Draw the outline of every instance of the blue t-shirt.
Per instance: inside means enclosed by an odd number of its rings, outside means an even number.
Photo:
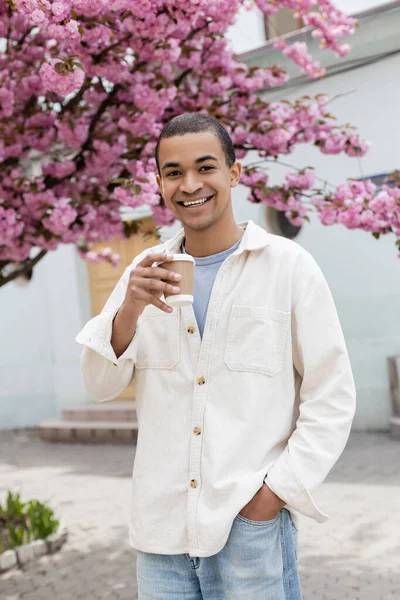
[[[232,247],[222,252],[212,255],[200,258],[195,257],[194,278],[194,310],[201,338],[203,335],[209,302],[214,281],[218,271],[225,259],[239,247],[241,240],[240,238],[237,243]],[[182,245],[182,253],[186,253],[184,246]]]

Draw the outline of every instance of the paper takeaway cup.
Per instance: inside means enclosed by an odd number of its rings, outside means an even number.
[[[172,294],[168,292],[164,293],[166,303],[172,307],[180,307],[192,305],[194,300],[194,269],[195,261],[193,257],[187,254],[175,254],[173,260],[169,262],[159,263],[159,266],[169,271],[175,272],[180,274],[182,278],[179,282],[173,284],[180,287],[180,294]]]

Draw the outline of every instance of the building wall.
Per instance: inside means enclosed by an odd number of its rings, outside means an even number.
[[[265,32],[262,14],[256,6],[250,10],[243,8],[239,11],[236,21],[230,28],[227,34],[227,39],[229,39],[236,54],[237,53],[243,53],[258,47],[262,45],[265,41]]]
[[[310,225],[305,225],[296,240],[313,254],[323,271],[332,290],[347,342],[357,387],[358,405],[354,425],[354,429],[387,429],[390,401],[386,361],[387,356],[400,353],[400,263],[394,243],[394,236],[387,236],[377,241],[371,234],[360,231],[351,231],[340,225],[325,227],[314,217]],[[318,176],[335,185],[351,177],[355,178],[391,171],[400,167],[398,144],[400,136],[400,122],[397,116],[397,108],[400,102],[400,80],[392,75],[400,71],[400,55],[396,55],[377,63],[288,90],[285,97],[290,100],[305,94],[312,95],[323,92],[332,97],[345,94],[332,102],[329,109],[343,123],[349,122],[357,126],[364,137],[372,142],[372,148],[362,160],[343,156],[324,156],[314,147],[300,145],[292,155],[284,157],[283,161],[300,168],[310,165],[316,166]],[[239,190],[233,200],[238,221],[248,215],[261,225],[266,226],[264,206],[248,206],[243,189]],[[271,184],[280,182],[287,169],[274,164],[271,170]],[[272,100],[282,97],[282,92],[265,96]]]
[[[85,265],[72,246],[65,246],[48,255],[35,268],[32,280],[27,284],[13,282],[0,289],[2,324],[2,342],[0,346],[0,428],[7,428],[36,425],[43,419],[58,416],[62,406],[84,401],[86,397],[79,371],[80,350],[74,339],[83,322],[90,318],[89,297]]]
[[[80,348],[74,341],[76,334],[91,316],[86,266],[71,246],[65,246],[47,256],[35,269],[32,281],[26,285],[13,282],[0,289],[2,343],[0,347],[0,428],[36,425],[43,419],[59,416],[62,406],[89,400],[81,382],[79,367]],[[397,317],[400,292],[400,265],[391,239],[377,241],[366,233],[347,230],[340,226],[325,228],[315,221],[304,229],[297,240],[313,254],[323,269],[335,298],[349,348],[357,384],[359,400],[355,428],[386,428],[389,410],[388,390],[385,357],[399,351],[400,324]],[[295,97],[305,93],[329,92],[332,96],[340,92],[352,92],[332,103],[332,110],[344,122],[350,121],[359,126],[364,135],[374,143],[372,150],[361,162],[343,157],[324,157],[315,149],[304,146],[285,159],[299,166],[315,164],[319,175],[336,184],[349,176],[356,177],[363,173],[367,175],[398,167],[396,160],[400,124],[397,118],[400,81],[393,75],[399,72],[399,59],[394,57],[371,66],[287,91],[287,97]],[[234,208],[237,221],[251,219],[265,227],[264,207],[248,203],[243,188],[234,191]],[[236,52],[251,49],[243,45],[243,30],[261,44],[262,29],[254,14],[246,14],[240,21],[240,27],[230,31]],[[181,226],[177,224],[173,228],[163,229],[162,240],[169,237]],[[285,170],[275,167],[272,176],[279,180]]]
[[[353,14],[380,7],[388,4],[388,0],[334,0],[333,3],[338,9],[346,12],[349,14]]]

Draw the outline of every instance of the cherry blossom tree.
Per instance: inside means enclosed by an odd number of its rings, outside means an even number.
[[[239,63],[224,35],[242,6],[251,4],[244,0],[61,0],[0,0],[0,286],[31,270],[46,254],[62,244],[74,244],[85,259],[118,261],[109,248],[95,253],[92,244],[139,231],[140,223],[121,218],[128,209],[150,205],[157,228],[172,223],[174,219],[156,189],[154,152],[156,140],[164,124],[172,117],[183,112],[204,111],[220,120],[231,134],[239,159],[255,152],[259,159],[245,167],[242,183],[249,188],[249,201],[266,203],[284,212],[292,223],[301,225],[313,209],[324,224],[342,223],[378,234],[392,232],[400,236],[399,187],[376,190],[371,182],[348,181],[332,191],[315,188],[315,170],[288,171],[283,186],[270,186],[266,167],[281,155],[289,155],[298,144],[315,144],[323,154],[364,155],[369,146],[350,125],[341,126],[327,110],[327,96],[269,103],[260,99],[262,89],[282,86],[289,77],[279,66],[261,69]],[[289,8],[306,23],[324,48],[344,57],[351,48],[339,39],[354,32],[355,20],[335,9],[329,0],[254,0],[259,9],[271,16],[281,7]],[[310,55],[305,44],[277,40],[276,47],[312,79],[323,76],[325,71]]]

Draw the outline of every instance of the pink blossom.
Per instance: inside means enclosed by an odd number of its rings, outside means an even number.
[[[72,207],[67,199],[60,199],[56,204],[49,217],[43,218],[43,224],[53,233],[57,235],[62,234],[75,220],[78,214],[76,210]]]
[[[62,96],[66,96],[81,87],[85,78],[85,73],[79,68],[75,67],[73,71],[66,74],[61,75],[55,71],[55,65],[63,62],[56,59],[51,59],[50,63],[44,62],[39,72],[44,86],[48,91],[52,91]]]
[[[166,206],[155,205],[152,206],[153,220],[157,227],[168,226],[174,223],[175,217],[173,214]]]
[[[120,255],[116,254],[118,253],[113,253],[110,258],[110,263],[111,261],[112,266],[118,266],[118,265],[120,261]]]
[[[172,224],[175,216],[161,204],[155,177],[154,149],[157,137],[169,117],[189,111],[209,113],[218,117],[231,133],[238,159],[255,161],[258,166],[245,168],[241,182],[249,188],[251,202],[267,204],[285,213],[294,224],[302,224],[311,205],[324,224],[339,223],[375,232],[400,232],[399,197],[394,189],[376,190],[371,182],[346,182],[327,195],[309,200],[314,184],[314,169],[288,173],[281,186],[270,186],[268,163],[281,155],[288,155],[302,144],[313,144],[324,154],[364,155],[369,146],[353,127],[339,124],[327,111],[327,95],[282,102],[266,102],[260,93],[267,87],[281,87],[289,77],[279,65],[252,69],[238,62],[225,35],[241,7],[248,4],[248,0],[183,0],[176,2],[117,0],[14,0],[15,12],[0,0],[0,37],[8,37],[11,42],[0,58],[0,119],[1,123],[0,156],[3,167],[0,185],[0,259],[9,261],[24,260],[35,246],[53,250],[61,244],[74,244],[87,260],[117,262],[110,249],[92,253],[91,246],[124,235],[122,217],[125,207],[151,206],[156,227]],[[328,0],[256,0],[257,7],[267,15],[273,15],[283,6],[310,25],[315,39],[341,57],[350,50],[340,39],[354,31],[355,21],[336,9]],[[275,46],[312,78],[325,72],[313,59],[306,45],[279,40]],[[26,174],[26,163],[33,150],[37,160],[35,173]]]
[[[253,169],[254,170],[243,171],[240,180],[241,183],[249,187],[253,187],[256,184],[262,181],[265,186],[268,181],[268,177],[260,171]]]
[[[31,22],[37,25],[38,25],[44,22],[46,17],[45,13],[41,10],[40,9],[36,9],[31,13],[30,18]]]
[[[76,164],[72,161],[63,161],[65,162],[51,163],[46,164],[48,165],[43,165],[42,170],[43,174],[52,176],[60,179],[66,177],[70,175],[76,171]]]
[[[307,170],[296,172],[290,172],[286,174],[286,179],[290,187],[296,188],[302,190],[309,190],[314,186],[315,182],[315,175],[314,170],[310,169],[305,169]]]
[[[112,249],[109,247],[104,247],[100,252],[101,256],[105,258],[110,258],[112,254]]]
[[[319,211],[319,215],[321,222],[325,225],[332,225],[336,223],[337,221],[337,213],[332,207],[328,206],[324,207],[322,207]]]
[[[96,264],[96,263],[100,262],[101,259],[100,258],[98,252],[91,250],[85,254],[85,259],[89,262]]]
[[[65,3],[57,1],[52,3],[51,9],[53,14],[61,20],[65,19],[69,14],[70,10],[70,8],[67,3],[63,4]]]

